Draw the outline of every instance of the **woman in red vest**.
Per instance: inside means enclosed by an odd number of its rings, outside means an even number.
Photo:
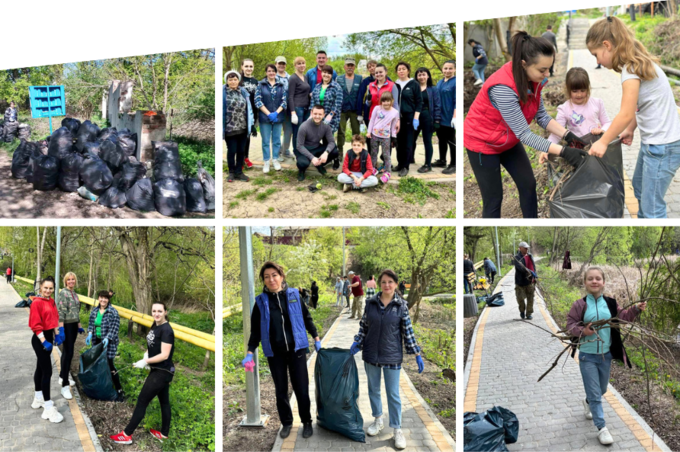
[[[398,102],[399,96],[399,89],[396,84],[387,78],[387,67],[381,63],[376,65],[375,74],[375,81],[371,82],[368,87],[367,104],[369,107],[369,113],[368,118],[370,118],[375,107],[379,106],[381,103],[381,96],[383,92],[390,92],[394,99],[392,107],[399,111],[399,106]],[[397,125],[397,132],[399,131],[400,123],[398,120]]]
[[[548,153],[563,156],[572,166],[578,166],[587,154],[582,150],[555,144],[531,132],[528,125],[534,120],[544,129],[561,137],[571,146],[575,143],[586,144],[550,117],[544,108],[541,93],[555,59],[555,48],[544,38],[533,37],[521,30],[512,37],[513,61],[507,63],[487,79],[468,112],[464,124],[464,144],[483,199],[483,218],[500,218],[503,190],[500,166],[505,168],[517,185],[521,210],[524,218],[537,218],[537,205],[536,182],[524,144],[541,152],[539,163],[547,161]]]

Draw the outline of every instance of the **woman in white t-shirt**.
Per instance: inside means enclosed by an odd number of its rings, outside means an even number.
[[[622,88],[621,108],[609,128],[591,148],[589,154],[603,157],[609,143],[619,136],[624,144],[631,145],[636,127],[640,130],[641,146],[632,182],[635,196],[639,204],[638,218],[667,218],[664,196],[680,164],[680,118],[668,79],[656,62],[657,61],[635,37],[634,33],[617,17],[608,17],[592,25],[585,40],[589,50],[597,59],[598,63],[621,74]]]

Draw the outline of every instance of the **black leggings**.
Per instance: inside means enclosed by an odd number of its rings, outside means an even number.
[[[284,352],[275,352],[273,357],[268,358],[269,365],[272,377],[274,381],[277,409],[282,426],[293,425],[293,415],[288,396],[288,372],[290,372],[290,379],[296,398],[300,418],[303,423],[308,423],[312,421],[311,414],[311,404],[309,394],[309,382],[308,371],[306,361],[306,354],[304,350]]]
[[[413,158],[415,139],[415,131],[413,127],[413,113],[411,113],[403,116],[400,121],[400,128],[397,134],[397,156],[398,166],[402,169],[409,169],[409,167]]]
[[[37,364],[34,376],[34,387],[36,392],[42,391],[44,401],[50,401],[50,381],[52,374],[52,369],[51,352],[46,351],[37,335],[33,334],[31,342],[35,353],[37,357]],[[43,331],[45,340],[54,346],[54,330]]]
[[[117,369],[114,364],[114,358],[109,358],[107,353],[107,360],[109,367],[113,383],[116,390],[120,392],[122,388],[119,375]],[[92,341],[92,345],[94,346],[102,342],[102,339],[95,337]]]
[[[425,110],[421,112],[419,119],[420,121],[419,129],[415,131],[413,148],[415,152],[418,137],[422,130],[423,138],[423,142],[425,149],[425,166],[431,166],[433,154],[433,147],[432,138],[434,130],[434,125],[432,117],[429,112],[429,110]]]
[[[78,330],[78,322],[73,323],[64,323],[64,329],[65,339],[63,343],[61,362],[60,378],[62,378],[62,387],[69,386],[68,376],[74,354],[74,345],[77,338]]]
[[[503,187],[500,166],[505,168],[516,184],[518,191],[520,205],[524,218],[537,218],[537,203],[536,182],[530,161],[522,144],[518,144],[512,148],[499,154],[483,154],[467,150],[470,163],[478,183],[483,201],[483,218],[501,218],[501,208],[503,197]]]
[[[446,162],[447,152],[447,147],[450,151],[451,158],[450,162],[450,166],[456,166],[455,143],[455,130],[454,128],[441,125],[437,130],[438,143],[439,151],[439,159]]]
[[[171,407],[169,397],[169,387],[174,375],[170,372],[164,370],[152,369],[144,384],[137,401],[131,420],[124,430],[125,435],[131,436],[143,419],[148,406],[154,397],[158,397],[161,408],[162,424],[160,432],[165,436],[169,436],[170,425],[171,421]]]
[[[245,156],[245,147],[248,140],[248,136],[244,131],[244,133],[232,136],[225,137],[225,139],[228,151],[227,150],[228,170],[229,172],[237,175],[243,173],[243,164]]]

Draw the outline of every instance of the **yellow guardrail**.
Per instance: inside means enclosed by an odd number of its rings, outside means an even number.
[[[215,352],[215,336],[174,323],[170,322],[176,337],[179,339],[210,351]],[[120,316],[126,319],[142,325],[146,327],[151,327],[154,321],[151,316],[134,311],[112,304],[113,307],[118,311]],[[89,305],[94,307],[98,306],[98,300],[85,296],[79,295],[79,300]],[[20,276],[15,275],[15,279],[28,283],[32,285],[34,281],[28,279]]]
[[[474,269],[477,270],[483,266],[483,261],[484,260],[480,261],[474,264]]]
[[[236,305],[225,308],[223,310],[222,319],[226,318],[236,313],[242,312],[242,304],[238,304],[240,305]]]

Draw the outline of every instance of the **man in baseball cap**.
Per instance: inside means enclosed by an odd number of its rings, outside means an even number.
[[[361,311],[364,293],[363,291],[361,278],[352,271],[351,270],[348,274],[350,281],[350,286],[353,297],[352,304],[351,314],[350,319],[355,319],[360,320],[362,313]]]
[[[518,253],[514,256],[515,278],[515,291],[517,300],[519,305],[520,317],[524,319],[532,320],[535,288],[537,276],[535,263],[533,257],[529,252],[530,245],[526,242],[522,241],[519,245]]]

